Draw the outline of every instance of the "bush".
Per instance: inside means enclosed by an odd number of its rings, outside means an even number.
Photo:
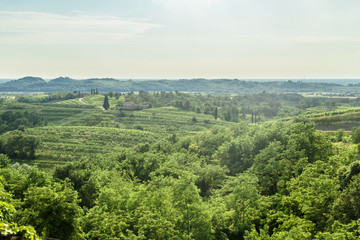
[[[353,128],[351,133],[352,135],[352,139],[353,143],[357,144],[360,143],[360,127],[356,128]]]

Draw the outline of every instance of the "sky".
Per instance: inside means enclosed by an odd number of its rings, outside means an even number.
[[[0,0],[0,78],[18,78],[26,76],[36,76],[49,79],[64,76],[78,79],[94,77],[109,77],[121,79],[140,79],[223,78],[254,79],[258,78],[297,79],[326,78],[360,78],[360,1],[354,0],[154,0]]]

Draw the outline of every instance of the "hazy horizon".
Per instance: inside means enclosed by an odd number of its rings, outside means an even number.
[[[136,81],[154,81],[167,80],[171,81],[184,80],[193,80],[197,79],[214,80],[223,80],[221,79],[230,80],[236,80],[254,82],[274,82],[278,81],[281,82],[290,81],[299,82],[297,81],[304,82],[324,83],[328,83],[345,84],[343,85],[349,84],[360,83],[360,78],[347,78],[349,79],[341,78],[332,78],[304,79],[292,79],[288,78],[284,79],[278,78],[261,78],[263,79],[251,78],[246,79],[238,78],[232,78],[234,79],[226,78],[216,78],[212,79],[208,78],[172,78],[174,79],[166,78],[122,78],[104,77],[100,77],[97,79],[113,79],[121,81],[127,81],[131,80]],[[5,83],[9,81],[17,80],[26,77],[39,77],[48,82],[49,81],[60,77],[69,78],[75,80],[84,80],[91,79],[94,77],[86,78],[76,78],[60,76],[55,78],[43,78],[39,76],[26,76],[19,78],[0,78],[0,84]]]

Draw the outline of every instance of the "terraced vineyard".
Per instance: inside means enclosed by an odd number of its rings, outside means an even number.
[[[89,95],[80,100],[79,98],[59,101],[54,101],[43,104],[22,104],[25,109],[38,112],[47,122],[47,126],[31,128],[26,128],[25,135],[35,136],[39,139],[41,143],[36,153],[37,157],[33,164],[46,169],[53,169],[54,165],[62,164],[66,161],[78,160],[82,157],[88,157],[94,154],[106,154],[115,152],[122,148],[129,148],[138,146],[140,144],[153,142],[171,136],[174,132],[179,136],[187,135],[212,128],[214,126],[231,126],[236,124],[218,119],[216,121],[212,115],[199,114],[189,111],[182,110],[172,107],[153,108],[136,111],[128,111],[118,109],[118,105],[123,101],[122,95],[117,101],[116,98],[109,98],[110,106],[110,110],[104,111],[102,107],[104,96],[100,95]]]
[[[148,131],[166,136],[174,131],[184,135],[190,133],[208,129],[216,125],[225,126],[230,126],[235,124],[218,119],[216,121],[213,116],[186,111],[172,107],[152,108],[139,111],[121,111],[115,106],[124,99],[120,98],[118,101],[114,98],[109,98],[111,108],[107,111],[102,111],[103,95],[88,95],[82,100],[85,104],[76,99],[61,101],[46,105],[40,112],[48,121],[48,125],[55,126],[90,126],[107,127],[127,129],[135,129]]]
[[[96,106],[88,104],[83,100],[81,102],[78,97],[77,99],[72,99],[60,101],[56,101],[44,104],[43,105],[39,104],[40,109],[39,112],[47,121],[49,125],[55,126],[62,125],[69,125],[76,119],[77,119],[94,114],[99,113],[99,109],[96,109]]]
[[[160,108],[153,108],[140,111],[123,111],[123,117],[121,113],[109,112],[104,113],[104,115],[123,128],[138,128],[153,132],[158,133],[164,136],[172,132],[176,132],[183,135],[205,130],[215,126],[230,126],[236,123],[227,122],[219,119],[215,121],[214,116],[202,114],[197,114],[193,112],[185,111],[172,107],[164,107]]]
[[[39,111],[40,114],[47,120],[49,125],[63,125],[67,122],[71,121],[71,119],[74,119],[80,117],[81,115],[85,115],[90,113],[93,112],[85,109],[77,108],[52,107],[48,107],[50,108],[44,108]]]
[[[41,144],[37,152],[38,158],[37,156],[36,164],[43,168],[46,168],[60,163],[64,161],[75,160],[85,156],[89,156],[93,154],[104,154],[116,151],[123,147],[133,147],[139,144],[154,141],[160,137],[156,134],[146,131],[113,128],[78,126],[47,126],[43,127],[31,128],[26,130],[26,135],[36,136],[41,140]]]
[[[352,109],[334,111],[318,114],[310,115],[310,118],[315,122],[316,128],[320,130],[331,131],[339,129],[344,129],[348,131],[349,131],[354,127],[359,127],[360,125],[360,108],[350,108]]]
[[[163,107],[165,108],[150,109],[139,111],[126,112],[124,117],[118,117],[118,111],[110,111],[94,114],[89,116],[87,111],[75,114],[72,118],[66,115],[64,116],[66,120],[61,121],[57,121],[57,123],[76,125],[86,122],[86,119],[96,118],[97,117],[102,120],[94,126],[50,126],[27,129],[27,134],[37,136],[42,142],[37,154],[36,164],[43,168],[51,167],[62,162],[89,155],[99,153],[103,154],[113,152],[123,147],[135,147],[139,144],[146,143],[151,143],[159,139],[170,136],[173,132],[179,135],[185,135],[208,129],[214,126],[230,126],[234,124],[220,120],[214,120],[212,116],[182,111],[180,111],[172,107]],[[197,122],[191,120],[195,115]]]

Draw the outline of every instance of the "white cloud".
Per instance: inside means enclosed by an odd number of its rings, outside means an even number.
[[[0,43],[27,44],[99,44],[118,43],[125,39],[129,38],[136,35],[142,34],[151,29],[161,27],[161,25],[148,23],[143,20],[137,19],[127,19],[111,16],[77,14],[76,16],[63,15],[40,12],[14,12],[0,11]]]

